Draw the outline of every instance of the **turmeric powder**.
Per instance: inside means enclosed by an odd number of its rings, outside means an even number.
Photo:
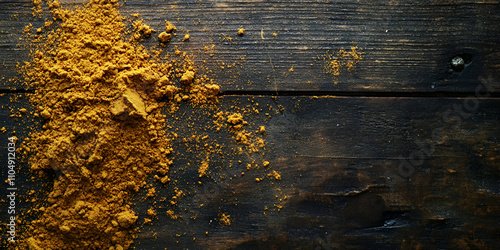
[[[62,9],[57,1],[49,1],[55,18],[61,21],[60,26],[48,34],[46,39],[55,41],[55,45],[37,49],[34,58],[25,68],[25,77],[36,91],[30,96],[31,103],[39,108],[37,112],[44,121],[43,130],[31,134],[24,145],[32,154],[29,160],[31,170],[35,173],[53,170],[59,173],[47,200],[47,204],[39,218],[31,223],[31,234],[17,246],[21,249],[72,249],[79,248],[102,249],[128,249],[132,242],[137,216],[127,204],[132,194],[145,185],[146,178],[152,173],[157,172],[162,183],[168,182],[168,171],[172,162],[169,158],[171,145],[165,134],[165,116],[160,111],[166,102],[181,94],[196,103],[215,101],[220,87],[212,83],[205,84],[203,79],[195,81],[194,69],[188,70],[192,65],[156,62],[142,45],[125,41],[125,29],[124,18],[119,14],[117,0],[92,0],[82,7],[71,10]],[[137,34],[149,37],[154,30],[138,20],[133,26],[138,33],[133,34],[132,41],[138,40]],[[186,84],[179,87],[175,86],[177,68],[185,72],[180,80]]]
[[[24,78],[35,91],[29,97],[33,106],[38,107],[35,115],[43,124],[42,131],[33,131],[23,144],[24,152],[29,153],[29,164],[32,172],[41,176],[48,171],[55,171],[57,175],[45,203],[36,204],[35,210],[40,212],[40,216],[29,225],[28,233],[22,236],[17,249],[127,249],[131,246],[139,217],[130,207],[130,197],[146,186],[146,179],[153,173],[156,180],[165,185],[170,182],[169,171],[171,164],[172,142],[166,135],[166,116],[160,111],[163,107],[187,101],[194,105],[217,104],[220,86],[200,74],[188,55],[176,49],[175,55],[185,60],[162,61],[152,56],[148,49],[139,44],[142,38],[148,39],[155,30],[141,20],[135,22],[128,40],[124,19],[119,13],[117,0],[92,0],[88,3],[72,10],[64,9],[57,0],[46,0],[55,19],[35,36],[36,44],[44,45],[33,52],[31,61],[24,68]],[[223,112],[213,117],[216,121],[229,129],[238,143],[247,146],[250,152],[258,152],[265,144],[262,137],[265,133],[264,126],[255,135],[243,128],[248,125],[241,114]],[[162,42],[168,42],[177,28],[166,20],[165,29],[158,38]],[[202,163],[198,173],[200,178],[208,175],[208,156]],[[176,193],[170,202],[173,207],[185,193],[175,188]],[[157,215],[156,211],[152,207],[148,212],[147,223]],[[228,226],[232,223],[228,215],[223,214],[221,222]],[[156,197],[156,189],[149,188],[148,197]],[[179,218],[171,209],[166,214],[173,219]],[[40,8],[41,1],[37,1],[37,12]]]
[[[344,68],[348,71],[352,71],[362,58],[362,53],[358,47],[352,44],[350,50],[340,49],[330,54],[323,55],[323,60],[325,61],[324,68],[326,73],[330,74],[334,76],[339,76]]]

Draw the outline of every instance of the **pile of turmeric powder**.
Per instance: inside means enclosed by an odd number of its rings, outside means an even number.
[[[152,173],[156,173],[163,184],[169,181],[167,174],[172,161],[168,158],[172,151],[171,144],[165,133],[166,117],[161,112],[168,102],[190,101],[195,104],[216,103],[219,87],[204,76],[199,76],[196,67],[188,60],[176,60],[164,62],[157,60],[141,45],[130,42],[138,40],[137,34],[127,42],[125,21],[118,11],[117,0],[93,0],[81,7],[71,10],[64,9],[57,0],[48,0],[48,5],[58,26],[44,35],[36,35],[35,39],[44,46],[33,52],[33,60],[24,67],[26,79],[34,90],[29,101],[38,108],[36,114],[43,122],[43,129],[38,132],[32,132],[24,144],[24,151],[30,156],[29,164],[34,174],[53,169],[59,173],[45,205],[36,208],[41,214],[39,218],[31,223],[28,236],[17,246],[21,249],[128,249],[132,243],[137,217],[128,204],[130,197],[146,184],[145,180]],[[145,36],[151,35],[151,30],[146,30]]]

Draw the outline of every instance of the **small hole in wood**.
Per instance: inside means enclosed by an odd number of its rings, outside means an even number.
[[[452,59],[451,57],[450,64],[451,70],[455,72],[460,72],[464,70],[467,66],[471,64],[472,60],[472,55],[467,53],[463,53],[455,56]]]

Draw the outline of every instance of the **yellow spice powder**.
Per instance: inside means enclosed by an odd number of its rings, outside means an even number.
[[[347,69],[347,71],[352,71],[362,58],[362,54],[363,54],[357,46],[351,46],[350,50],[340,49],[330,54],[326,54],[323,58],[325,62],[324,68],[326,73],[330,74],[334,76],[338,76],[341,74],[342,70]]]
[[[182,64],[154,61],[146,49],[134,42],[150,35],[155,31],[141,21],[135,22],[131,42],[127,42],[124,37],[125,29],[124,20],[118,11],[116,0],[92,0],[82,7],[71,10],[62,9],[57,1],[49,1],[55,18],[61,24],[44,38],[47,47],[39,48],[34,54],[34,59],[25,66],[25,78],[36,91],[29,97],[32,104],[38,107],[37,113],[44,123],[42,131],[35,132],[25,141],[24,151],[30,155],[29,163],[33,172],[42,174],[47,170],[53,170],[59,173],[45,204],[39,204],[40,218],[31,222],[29,233],[17,247],[21,249],[72,249],[79,248],[102,249],[127,249],[131,245],[137,216],[127,204],[131,196],[146,184],[145,180],[152,173],[157,173],[157,177],[163,184],[169,181],[167,174],[172,161],[168,158],[172,148],[165,134],[165,117],[160,111],[168,100],[186,100],[198,104],[217,101],[218,86],[202,78],[195,80],[196,68],[186,59]],[[175,84],[175,79],[184,83],[179,88]],[[166,28],[171,31],[176,27]]]
[[[199,73],[190,56],[176,48],[173,58],[163,62],[138,43],[156,32],[142,20],[134,21],[131,33],[126,30],[123,17],[119,14],[117,0],[92,0],[81,7],[71,10],[64,9],[58,1],[46,0],[55,21],[47,22],[34,37],[33,44],[42,44],[32,53],[33,59],[23,67],[25,79],[35,91],[30,96],[30,102],[37,108],[35,116],[43,122],[42,130],[33,132],[24,142],[23,151],[29,158],[30,167],[33,173],[42,177],[48,172],[55,171],[57,175],[46,200],[36,204],[33,210],[39,212],[39,217],[30,223],[27,233],[21,236],[17,249],[72,249],[79,248],[102,249],[128,249],[133,242],[138,216],[130,207],[130,198],[146,185],[146,179],[153,174],[156,180],[163,184],[169,184],[169,171],[171,164],[172,143],[166,136],[166,116],[161,113],[164,108],[174,111],[179,103],[188,102],[194,105],[217,104],[220,87],[207,77]],[[239,145],[240,154],[245,147],[250,154],[262,151],[265,145],[266,128],[262,126],[252,132],[248,129],[249,123],[243,119],[249,112],[221,112],[217,109],[213,116],[216,132],[225,126]],[[175,214],[174,208],[186,193],[174,186],[174,194],[169,202],[171,208],[165,214],[174,220],[183,217]],[[171,22],[165,21],[165,31],[158,35],[159,44],[163,46],[174,37],[177,29]],[[209,152],[198,168],[198,178],[207,177],[209,168]],[[148,210],[144,223],[149,223],[158,214],[153,207]],[[230,215],[222,214],[219,221],[224,225],[231,225]],[[157,197],[157,190],[149,184],[146,197]],[[274,170],[268,177],[279,180],[282,176]],[[41,11],[41,1],[37,1],[35,11]],[[270,162],[264,161],[262,166],[267,167]],[[20,115],[27,112],[19,109]],[[29,24],[25,30],[33,29]],[[265,178],[255,178],[259,182]]]

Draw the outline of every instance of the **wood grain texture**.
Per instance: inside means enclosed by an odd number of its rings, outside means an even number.
[[[133,202],[142,222],[146,216],[146,211],[156,202],[159,217],[150,224],[142,225],[134,247],[140,249],[188,248],[193,249],[412,249],[494,249],[499,244],[500,200],[500,126],[500,104],[498,98],[478,97],[475,89],[490,93],[500,90],[500,7],[497,1],[444,1],[288,0],[171,0],[128,0],[120,9],[123,15],[138,14],[160,32],[166,19],[177,25],[178,33],[166,49],[172,50],[176,47],[193,55],[201,69],[217,81],[226,93],[221,102],[221,109],[234,111],[257,107],[262,115],[246,117],[252,130],[265,124],[267,144],[265,154],[242,155],[234,154],[238,147],[229,134],[205,131],[213,122],[208,112],[185,106],[168,122],[180,136],[206,134],[222,145],[228,154],[211,160],[209,177],[199,180],[196,167],[204,148],[195,142],[174,144],[174,165],[170,174],[173,184],[188,193],[174,209],[158,200],[171,197],[174,185],[161,186],[154,181],[158,195],[155,199],[141,199],[146,195],[140,193]],[[42,26],[46,17],[31,17],[31,5],[28,0],[12,1],[0,0],[0,91],[24,88],[21,81],[8,81],[17,77],[16,63],[30,59],[20,31],[31,22],[35,28]],[[7,94],[0,97],[0,126],[8,130],[0,135],[1,151],[6,152],[7,137],[13,133],[21,139],[26,138],[29,128],[39,128],[37,123],[26,116],[13,118],[21,107],[32,109],[22,95]],[[350,47],[354,43],[364,51],[364,57],[352,72],[344,71],[337,77],[325,73],[323,56],[336,50]],[[463,53],[471,55],[471,63],[462,72],[450,72],[450,58]],[[42,195],[44,188],[30,183],[27,165],[21,165],[19,179],[25,193],[34,188]],[[271,161],[269,169],[246,170],[246,163]],[[218,221],[222,212],[231,215],[232,225],[223,227]],[[272,170],[280,171],[282,181],[269,180],[266,175]],[[165,213],[170,208],[185,219],[171,220]],[[147,46],[158,45],[154,38],[142,42]],[[6,214],[4,204],[0,202],[0,219]],[[188,42],[181,42],[187,32],[192,36]],[[247,30],[242,37],[236,33],[239,28]],[[275,97],[257,95],[262,93],[273,94],[281,94]],[[353,96],[349,97],[328,96],[339,93]],[[0,162],[5,162],[6,155],[1,153]],[[21,203],[22,208],[29,208],[29,203]],[[352,97],[356,95],[371,95],[371,97]],[[6,179],[3,169],[0,178]],[[265,181],[254,182],[263,176]]]
[[[174,143],[174,164],[170,174],[172,184],[163,187],[154,181],[158,194],[157,198],[143,199],[146,193],[138,195],[134,208],[140,215],[140,222],[146,217],[146,211],[156,202],[158,217],[152,224],[142,225],[134,246],[138,249],[186,248],[193,249],[314,249],[359,248],[410,249],[420,246],[424,248],[494,248],[498,243],[498,223],[500,219],[500,157],[500,128],[498,124],[500,109],[497,99],[435,98],[293,97],[276,97],[228,96],[221,100],[221,110],[235,110],[258,106],[264,116],[248,116],[250,130],[263,123],[266,127],[267,150],[264,155],[238,155],[226,154],[224,158],[212,157],[209,178],[198,179],[197,168],[200,159],[194,143],[186,148],[182,140]],[[181,137],[198,130],[201,135],[213,120],[202,111],[185,106],[168,122]],[[5,141],[15,124],[19,138],[26,136],[26,124],[32,124],[31,120],[25,117],[12,122],[9,111],[2,110],[1,115],[8,132],[0,135],[0,140]],[[159,199],[172,195],[174,185],[187,193],[173,209]],[[239,146],[221,132],[209,134],[210,138],[218,138],[228,152]],[[246,162],[266,160],[271,162],[269,169],[246,170]],[[282,181],[266,179],[258,183],[253,179],[264,176],[272,170],[280,171]],[[232,221],[231,226],[223,226],[217,221],[221,213],[230,214]],[[165,213],[170,208],[185,218],[173,221]],[[477,103],[474,109],[466,110],[475,99]],[[399,166],[406,162],[411,166],[399,170]],[[2,96],[1,100],[4,104],[10,96]],[[19,101],[19,107],[27,106],[27,102]],[[0,212],[3,217],[5,206],[1,205]],[[26,174],[18,179],[28,179]],[[6,156],[1,154],[2,163]]]
[[[368,92],[465,92],[472,93],[477,85],[479,76],[492,75],[495,79],[500,79],[500,32],[498,24],[500,20],[500,7],[497,1],[347,1],[315,1],[303,0],[281,1],[249,1],[210,0],[142,1],[127,1],[120,9],[124,15],[137,13],[157,30],[161,30],[166,19],[172,21],[178,28],[178,35],[169,46],[170,50],[176,46],[193,55],[222,86],[222,90],[261,91],[290,90]],[[0,41],[2,48],[0,54],[3,66],[0,72],[3,88],[14,87],[23,88],[18,84],[6,81],[16,76],[15,63],[27,59],[27,51],[19,46],[19,33],[29,22],[38,28],[44,21],[30,17],[31,5],[24,0],[19,2],[0,1],[1,33]],[[364,57],[352,72],[344,71],[337,77],[325,73],[323,56],[336,50],[349,47],[354,43],[364,50]],[[453,57],[467,52],[472,58],[470,64],[463,71],[450,73],[450,61]],[[158,44],[155,38],[151,38],[143,43],[149,46]],[[182,42],[183,35],[189,32],[191,36],[190,42]],[[247,30],[243,36],[236,35],[239,28]],[[212,48],[214,44],[214,50],[204,51],[204,47]]]

